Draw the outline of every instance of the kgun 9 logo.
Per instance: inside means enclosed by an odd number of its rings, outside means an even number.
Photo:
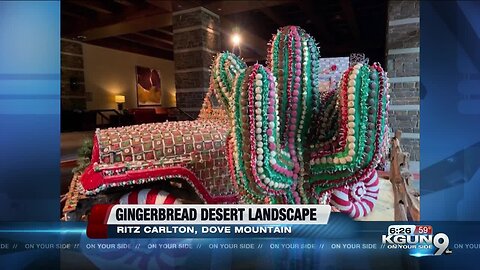
[[[411,235],[405,234],[396,234],[382,235],[382,244],[385,244],[388,249],[421,249],[430,250],[434,247],[436,250],[432,253],[427,255],[433,255],[438,256],[444,254],[450,254],[453,252],[448,248],[449,242],[449,237],[444,233],[438,233],[434,235],[421,235],[415,234]]]

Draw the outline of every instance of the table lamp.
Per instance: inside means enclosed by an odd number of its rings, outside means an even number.
[[[123,103],[125,103],[125,96],[121,95],[115,95],[115,101],[117,104],[119,112],[120,111],[124,110],[123,109]]]

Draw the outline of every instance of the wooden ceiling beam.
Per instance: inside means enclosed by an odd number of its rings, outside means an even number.
[[[236,1],[214,1],[202,6],[220,15],[226,15],[233,14],[270,7],[294,3],[295,1],[291,0],[269,1],[245,1],[240,0]]]
[[[158,40],[149,36],[142,34],[134,33],[136,34],[128,34],[117,37],[119,38],[127,40],[141,44],[148,46],[157,48],[165,50],[169,50],[173,51],[173,42],[168,43],[163,41]]]
[[[162,27],[171,25],[171,19],[165,21],[162,14],[166,14],[164,10],[151,5],[144,1],[138,2],[134,2],[135,5],[123,7],[120,11],[113,14],[103,14],[97,13],[92,10],[87,9],[83,7],[73,5],[71,1],[62,2],[62,13],[66,12],[64,11],[78,13],[77,9],[85,11],[80,15],[85,15],[83,20],[79,19],[74,24],[62,25],[62,36],[69,37],[75,37],[81,35],[86,36],[88,40],[102,38],[111,36],[111,28],[119,30],[120,28],[129,24],[136,25],[137,28],[139,24],[150,24],[153,27]],[[148,25],[144,27],[139,27],[143,30],[151,29]],[[107,35],[97,34],[104,31]],[[155,23],[154,20],[159,20],[161,23]],[[90,35],[92,31],[96,35]],[[166,15],[172,17],[167,12]],[[125,32],[121,32],[120,34],[125,34]]]
[[[75,5],[70,1],[65,1],[61,3],[61,13],[66,13],[64,12],[70,13],[74,13],[84,18],[93,18],[97,17],[97,12],[91,9],[86,8],[81,6]]]
[[[171,1],[157,0],[147,0],[148,3],[152,5],[162,9],[166,12],[172,12],[172,5]]]
[[[174,0],[176,1],[171,1],[172,3],[172,12],[184,10],[201,6],[204,6],[202,0]],[[162,1],[160,0],[151,0],[154,1]]]
[[[61,14],[66,16],[81,20],[85,19],[84,18],[83,16],[76,12],[72,12],[67,10],[62,10]],[[64,23],[66,23],[62,21],[62,25]]]
[[[165,50],[140,44],[126,40],[114,37],[109,38],[87,42],[87,43],[108,48],[140,54],[148,56],[170,60],[173,60],[173,51]]]
[[[173,33],[169,33],[165,31],[161,31],[154,29],[150,30],[148,30],[137,33],[138,34],[143,34],[161,41],[171,44],[173,44]]]
[[[93,10],[100,13],[107,14],[111,14],[115,12],[120,10],[121,6],[118,4],[114,2],[103,1],[85,0],[73,0],[75,1],[70,1],[68,2],[74,5],[79,6]]]
[[[169,25],[171,26],[166,26],[161,28],[153,29],[154,30],[158,32],[164,33],[164,34],[168,35],[173,36],[173,25]]]
[[[131,20],[95,28],[81,32],[80,34],[86,37],[86,41],[94,40],[99,39],[127,34],[139,32],[156,28],[159,28],[171,25],[172,23],[172,18],[171,14],[158,14],[160,15],[155,15]]]
[[[115,0],[113,1],[124,6],[132,6],[134,5],[131,1],[127,0]]]

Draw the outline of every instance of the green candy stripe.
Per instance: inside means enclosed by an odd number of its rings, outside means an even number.
[[[350,163],[311,163],[310,154],[319,151],[318,147],[335,142],[343,129],[340,125],[340,121],[348,121],[342,118],[342,107],[348,105],[348,99],[343,101],[343,96],[348,96],[348,86],[324,98],[319,90],[319,50],[313,38],[300,28],[288,26],[278,30],[271,40],[267,60],[272,75],[283,82],[277,86],[272,138],[276,147],[276,156],[272,156],[269,146],[267,131],[269,123],[268,119],[270,72],[260,65],[249,68],[236,56],[227,52],[218,55],[212,67],[211,79],[212,87],[217,98],[226,110],[232,124],[232,134],[234,149],[234,180],[242,190],[242,200],[248,203],[261,202],[268,198],[270,203],[295,203],[299,193],[302,203],[318,203],[318,194],[340,185],[344,185],[354,181],[357,172],[369,166],[375,166],[379,151],[375,141],[375,137],[383,138],[386,121],[386,93],[379,99],[380,88],[379,81],[384,75],[366,65],[360,67],[354,88],[355,128],[354,126],[355,152]],[[289,153],[289,144],[294,147],[300,169],[297,182],[292,178],[276,171],[270,161],[290,172],[294,169],[294,163]],[[296,115],[293,142],[288,141],[291,123],[295,78],[298,76],[300,80],[296,105]],[[344,149],[327,156],[329,160],[338,159],[342,161],[349,156],[348,141]],[[271,183],[279,184],[279,188],[269,187],[255,181],[252,175],[246,173],[254,172],[260,178],[270,179]],[[259,90],[255,90],[255,80],[252,73],[253,69],[262,76],[262,84]],[[369,130],[369,109],[374,123],[373,129]],[[343,76],[340,85],[348,85],[349,76]],[[317,125],[319,117],[323,117],[325,126]],[[301,68],[300,76],[295,74],[298,63]],[[294,31],[298,32],[300,40],[296,41]],[[369,88],[369,83],[376,83],[374,89]],[[366,143],[367,133],[371,139],[370,144]],[[376,123],[380,116],[381,125],[377,128]],[[296,191],[281,187],[295,187]],[[316,185],[313,190],[309,189],[310,184]],[[262,97],[257,100],[254,96],[258,94]],[[260,153],[264,158],[257,161]],[[249,96],[253,94],[254,99],[250,101]],[[255,133],[255,138],[251,138],[251,132]],[[296,49],[301,50],[300,54],[296,54]],[[252,166],[253,159],[258,163]],[[252,148],[256,154],[252,157]],[[256,124],[253,128],[250,121]],[[381,111],[377,111],[380,104]]]

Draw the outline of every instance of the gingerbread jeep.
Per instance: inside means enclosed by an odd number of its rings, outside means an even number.
[[[295,26],[287,26],[279,29],[270,42],[267,57],[267,67],[257,64],[249,67],[237,56],[228,52],[218,54],[212,63],[210,85],[198,120],[146,124],[96,130],[91,163],[79,177],[79,193],[87,199],[107,193],[111,188],[119,189],[159,182],[179,180],[193,190],[204,203],[307,204],[332,204],[337,209],[355,218],[367,215],[372,209],[378,196],[378,177],[375,169],[386,143],[387,118],[387,76],[379,64],[358,63],[347,68],[334,90],[320,91],[319,50],[313,38],[302,29]],[[212,99],[219,103],[218,107],[212,106]]]

